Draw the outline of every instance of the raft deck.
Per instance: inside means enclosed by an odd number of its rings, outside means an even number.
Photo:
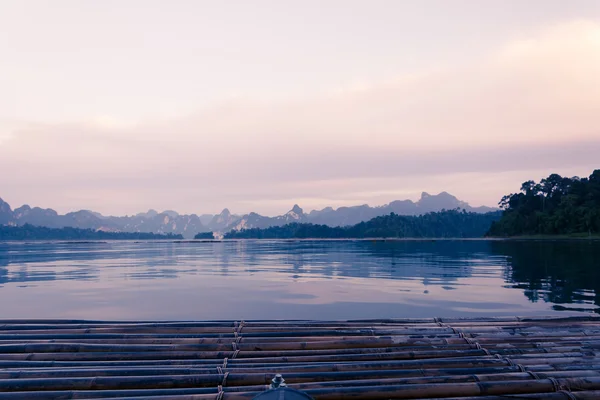
[[[287,386],[304,391],[317,400],[364,399],[430,399],[434,398],[477,399],[600,399],[600,318],[592,316],[565,318],[456,318],[373,320],[366,321],[128,322],[42,320],[29,321],[11,320],[0,321],[0,399],[194,399],[227,400],[250,399],[268,388],[275,374],[282,374]]]

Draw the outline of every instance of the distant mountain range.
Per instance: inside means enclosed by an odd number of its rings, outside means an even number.
[[[275,217],[267,217],[254,213],[246,214],[221,230],[227,232],[234,230],[238,231],[243,229],[260,228],[265,228],[273,226],[279,226],[294,222],[318,224],[332,226],[347,226],[370,220],[376,217],[394,213],[399,215],[414,216],[436,211],[456,209],[463,209],[469,212],[484,213],[497,210],[496,208],[484,207],[471,207],[468,203],[461,201],[447,192],[443,192],[437,195],[433,195],[423,192],[420,199],[416,202],[409,200],[398,200],[382,206],[374,207],[363,205],[348,207],[342,207],[335,209],[328,207],[321,210],[314,210],[306,215],[297,204],[284,215]]]
[[[488,232],[493,222],[498,221],[502,215],[501,211],[482,213],[469,212],[454,210],[438,211],[416,216],[409,216],[392,213],[374,218],[351,226],[335,227],[310,223],[289,223],[282,226],[272,226],[264,229],[258,228],[231,231],[225,234],[225,239],[299,239],[320,238],[333,239],[356,238],[475,238],[482,237]]]
[[[160,234],[180,234],[187,238],[192,237],[199,232],[207,231],[207,227],[203,225],[197,215],[180,215],[173,211],[166,211],[159,213],[153,210],[135,215],[118,217],[112,216],[104,216],[99,213],[87,210],[82,210],[61,215],[52,209],[45,209],[24,205],[12,211],[7,203],[0,199],[0,224],[22,226],[27,224],[52,228],[70,227],[110,232],[142,232]]]
[[[195,214],[181,215],[174,211],[168,210],[160,213],[154,210],[130,216],[105,216],[99,213],[87,210],[82,210],[61,215],[54,210],[25,205],[12,210],[9,204],[0,199],[0,225],[14,225],[21,226],[26,224],[55,228],[70,227],[115,232],[147,232],[159,234],[180,234],[187,238],[191,238],[199,232],[227,232],[234,230],[280,226],[295,222],[319,224],[331,226],[346,226],[369,220],[375,217],[394,213],[400,215],[418,215],[435,211],[458,209],[481,213],[498,210],[490,207],[473,207],[446,192],[435,195],[423,193],[417,203],[409,200],[398,200],[382,206],[374,207],[363,205],[333,209],[329,207],[319,210],[314,210],[307,214],[297,205],[285,214],[273,217],[263,216],[253,212],[242,216],[233,214],[227,209],[216,215],[204,214],[200,216]]]

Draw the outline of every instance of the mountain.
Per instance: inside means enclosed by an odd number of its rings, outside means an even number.
[[[294,222],[307,222],[307,217],[298,205],[294,205],[292,209],[282,216],[271,217],[263,216],[253,212],[243,216],[235,220],[223,230],[225,232],[256,228],[267,228],[273,226],[280,226]]]
[[[308,217],[309,219],[313,219],[325,214],[335,211],[332,207],[329,206],[321,210],[312,210],[308,215]]]
[[[341,207],[335,210],[330,207],[317,211],[312,211],[308,216],[308,222],[332,226],[347,226],[356,224],[376,217],[393,213],[400,215],[421,215],[426,213],[444,210],[460,209],[469,212],[484,213],[498,210],[490,207],[471,207],[468,203],[461,201],[454,196],[446,192],[442,192],[437,195],[431,195],[423,191],[419,200],[416,202],[409,200],[398,200],[382,206],[376,207],[371,207],[367,205],[363,205],[350,207]]]
[[[214,216],[213,214],[203,214],[199,216],[200,220],[203,225],[208,226],[212,220]]]
[[[226,207],[220,214],[212,216],[211,220],[205,225],[212,231],[220,232],[240,218],[238,215],[230,214],[232,213]]]
[[[180,214],[175,211],[171,210],[166,210],[161,213],[164,214],[165,214],[171,218],[177,218],[179,215]]]
[[[105,216],[99,213],[87,210],[82,210],[61,215],[52,209],[45,209],[24,205],[12,211],[9,205],[0,199],[0,225],[13,224],[19,226],[31,225],[52,228],[61,228],[70,227],[80,229],[90,229],[94,231],[117,232],[132,232],[181,235],[186,238],[193,238],[197,233],[208,231],[197,215],[181,215],[174,211],[169,210],[159,213],[154,210],[132,216],[117,217],[113,216]]]
[[[9,204],[5,202],[1,197],[0,199],[0,225],[5,225],[13,221],[13,212]]]
[[[91,211],[83,210],[69,213],[64,215],[59,215],[54,209],[44,209],[37,207],[32,208],[28,205],[23,205],[13,211],[13,222],[19,226],[29,225],[53,228],[73,227],[83,229],[89,229],[109,231],[119,231],[117,224],[113,223],[106,217]]]
[[[320,238],[336,239],[351,238],[471,238],[483,237],[493,223],[501,218],[502,211],[479,213],[454,210],[431,212],[416,216],[403,216],[392,213],[388,215],[376,217],[368,221],[351,226],[341,227],[334,227],[309,223],[290,223],[280,226],[273,226],[263,229],[256,228],[229,232],[224,237],[228,239],[297,239]]]
[[[158,212],[152,209],[151,209],[144,213],[139,213],[135,215],[135,217],[139,217],[147,219],[153,218],[158,215]]]
[[[382,206],[372,207],[366,204],[357,206],[333,208],[327,207],[321,210],[314,210],[307,214],[296,204],[284,215],[269,217],[252,212],[241,216],[233,214],[226,208],[219,215],[181,215],[175,211],[167,210],[159,213],[153,209],[130,216],[105,216],[94,211],[82,210],[61,215],[54,210],[24,205],[12,211],[10,205],[0,199],[0,225],[12,224],[22,226],[27,224],[55,228],[69,227],[111,232],[143,232],[159,234],[180,234],[186,238],[193,238],[196,234],[209,231],[219,233],[256,228],[265,228],[293,223],[308,223],[332,226],[349,226],[381,216],[393,213],[398,215],[413,216],[444,210],[463,209],[468,212],[485,213],[496,209],[485,207],[473,207],[446,192],[433,195],[423,192],[417,203],[410,200],[398,200]]]
[[[471,207],[468,203],[461,201],[454,196],[446,192],[442,192],[437,195],[433,195],[423,192],[417,203],[410,200],[398,200],[382,206],[372,207],[366,204],[357,206],[333,208],[327,207],[321,210],[314,210],[307,214],[297,205],[285,214],[277,217],[267,217],[254,213],[246,214],[229,225],[221,232],[237,231],[247,229],[259,228],[263,229],[273,226],[281,226],[293,222],[332,226],[351,226],[384,215],[394,214],[408,216],[415,216],[437,211],[461,209],[468,212],[481,213],[491,212],[498,210],[490,207]],[[213,228],[217,233],[220,229]]]
[[[268,217],[253,213],[245,215],[226,227],[222,232],[227,232],[233,230],[238,231],[243,229],[264,228],[275,226],[281,226],[293,222],[332,226],[351,226],[377,217],[394,213],[398,215],[414,216],[444,210],[460,209],[469,212],[484,213],[498,210],[490,207],[471,207],[468,203],[461,201],[454,196],[446,192],[442,192],[437,195],[431,195],[423,191],[420,199],[416,202],[409,200],[398,200],[382,206],[372,207],[366,204],[357,206],[333,208],[327,207],[321,210],[314,210],[306,215],[297,204],[287,213],[282,216],[274,217]],[[213,230],[219,232],[218,228]]]
[[[222,232],[227,232],[233,230],[238,231],[246,229],[257,228],[264,228],[269,227],[275,225],[274,218],[263,216],[253,212],[245,215],[236,220],[224,228]]]
[[[374,218],[378,215],[383,215],[385,212],[378,213],[377,207],[371,207],[365,204],[363,205],[348,207],[341,207],[335,210],[330,207],[327,209],[328,211],[323,210],[309,213],[308,221],[311,223],[332,226],[346,226],[351,225]],[[401,211],[400,214],[404,214]]]
[[[13,210],[13,219],[16,225],[22,225],[29,224],[39,226],[43,226],[55,228],[66,226],[60,223],[57,212],[51,209],[44,209],[37,207],[32,208],[27,204]]]
[[[286,223],[295,222],[301,222],[305,220],[306,216],[301,208],[296,204],[295,204],[292,209],[285,214],[282,218]]]
[[[181,215],[172,211],[166,211],[159,213],[155,212],[149,212],[142,216],[138,215],[129,217],[106,217],[106,221],[112,225],[106,227],[108,229],[115,225],[119,231],[128,232],[149,232],[159,234],[180,234],[185,238],[193,238],[197,233],[206,231],[208,229],[202,223],[196,214],[186,215]]]

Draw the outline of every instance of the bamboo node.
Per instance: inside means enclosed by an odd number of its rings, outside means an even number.
[[[476,349],[481,350],[488,356],[492,356],[492,355],[489,350],[483,347],[477,342],[475,342]]]
[[[503,357],[499,354],[496,354],[496,358],[500,360],[502,360],[508,363],[509,366],[514,367],[515,365],[513,361],[509,358],[507,357]]]
[[[563,394],[570,400],[577,400],[577,396],[576,398],[575,395],[569,391],[565,390],[560,390],[559,393]]]
[[[245,323],[246,322],[242,320],[242,321],[238,323],[236,320],[234,323],[234,333],[236,337],[240,334],[241,334],[242,328],[244,327]]]
[[[565,388],[562,386],[560,384],[556,379],[552,377],[548,377],[547,379],[549,379],[553,385],[555,392],[560,392],[564,390]]]
[[[222,383],[221,387],[222,386],[226,386],[227,376],[228,378],[229,372],[225,372]]]
[[[541,378],[540,379],[539,375],[532,371],[524,371],[526,372],[535,380],[540,380]]]

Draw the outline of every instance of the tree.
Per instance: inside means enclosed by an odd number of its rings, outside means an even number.
[[[540,234],[587,234],[600,233],[600,224],[598,220],[600,212],[600,170],[596,170],[587,178],[576,177],[568,178],[556,174],[552,174],[541,180],[539,184],[531,180],[524,182],[521,186],[520,193],[503,196],[499,204],[504,211],[501,220],[493,224],[488,234],[492,236],[506,236]]]

